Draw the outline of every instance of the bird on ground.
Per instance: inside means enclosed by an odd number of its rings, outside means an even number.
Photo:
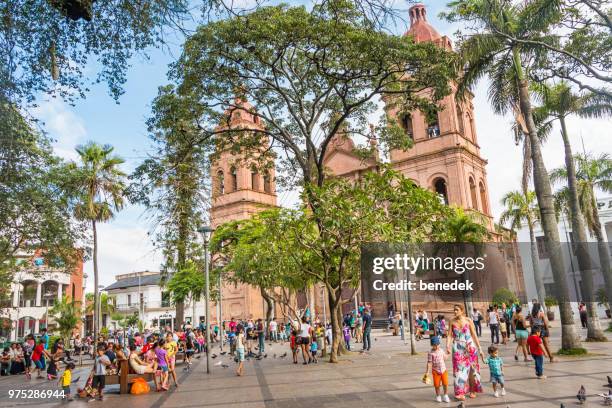
[[[610,390],[609,390],[607,394],[603,393],[599,394],[598,395],[604,398],[603,399],[604,406],[612,406],[612,389]]]
[[[457,408],[465,408],[465,405],[463,401],[461,401],[459,405],[458,404]]]
[[[198,355],[197,354],[196,359],[200,359],[201,357],[202,356]]]
[[[220,355],[224,355],[228,353],[225,351],[222,352],[220,352]]]
[[[218,356],[216,354],[212,354],[211,357],[212,358],[214,359]]]
[[[267,358],[267,354],[265,354],[264,353],[263,358]]]
[[[581,386],[576,396],[577,400],[578,398],[579,404],[583,404],[586,400],[586,391],[584,385],[581,385]]]
[[[286,352],[279,357],[281,358],[285,358],[287,356],[287,352]]]
[[[229,366],[230,365],[223,364],[222,367],[224,368],[228,368]]]
[[[612,388],[612,377],[608,376],[607,377],[607,387]]]

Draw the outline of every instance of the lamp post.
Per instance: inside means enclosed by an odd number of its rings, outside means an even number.
[[[204,226],[198,229],[198,232],[202,234],[203,238],[205,257],[205,299],[205,316],[206,330],[205,328],[206,336],[206,370],[207,374],[211,374],[210,361],[210,350],[211,346],[210,325],[209,300],[210,294],[209,271],[209,260],[208,245],[211,233],[214,231],[210,226]]]

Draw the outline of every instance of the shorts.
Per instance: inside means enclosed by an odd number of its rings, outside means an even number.
[[[63,386],[62,389],[65,397],[66,396],[71,394],[70,387],[71,386]]]
[[[164,366],[159,366],[159,369],[164,373],[168,372],[169,370],[168,366],[166,365]]]
[[[237,354],[238,362],[243,362],[245,359],[245,349],[243,348],[238,348],[240,349],[236,349]]]
[[[176,364],[176,357],[174,354],[173,356],[169,358],[170,367],[174,368]]]
[[[448,370],[444,371],[443,373],[439,373],[432,369],[432,373],[434,386],[435,387],[437,388],[441,386],[439,385],[448,386]]]
[[[308,337],[300,337],[300,342],[298,343],[302,345],[306,345],[310,344],[310,338]]]
[[[37,369],[43,369],[44,367],[44,365],[42,361],[40,360],[34,360],[34,364]]]
[[[92,388],[97,389],[103,389],[105,386],[105,375],[94,375],[92,381]]]
[[[519,339],[527,339],[528,337],[528,331],[526,330],[517,330],[515,331],[516,335],[516,338]]]
[[[547,329],[543,328],[541,328],[540,336],[541,338],[545,338],[549,337],[549,333]]]
[[[499,384],[503,386],[504,384],[504,379],[503,375],[497,375],[491,374],[490,381],[493,384]]]

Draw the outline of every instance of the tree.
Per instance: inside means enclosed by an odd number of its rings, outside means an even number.
[[[492,303],[499,306],[503,303],[507,305],[512,305],[518,303],[519,301],[518,297],[513,292],[506,288],[500,288],[495,291],[492,299]]]
[[[45,265],[69,269],[87,252],[78,250],[77,246],[85,237],[85,230],[82,224],[73,219],[71,210],[70,197],[64,187],[64,177],[62,160],[53,154],[49,138],[36,130],[35,124],[22,115],[14,105],[0,102],[0,299],[7,299],[10,294],[10,284],[13,280],[15,272],[26,265],[19,265],[19,253],[38,254],[44,258]]]
[[[98,222],[106,222],[114,218],[114,213],[122,208],[124,203],[125,175],[118,167],[124,162],[119,156],[113,155],[114,148],[109,145],[101,145],[90,142],[84,145],[77,146],[76,150],[80,158],[80,163],[71,163],[67,170],[70,174],[70,186],[75,202],[75,216],[79,219],[89,222],[93,237],[94,300],[94,338],[96,338],[100,325],[100,316],[98,316],[99,295],[98,286],[99,285],[97,227]]]
[[[461,66],[465,68],[458,89],[459,96],[485,75],[490,77],[489,98],[495,113],[503,114],[514,108],[518,112],[528,138],[533,168],[533,182],[540,212],[540,218],[559,300],[562,326],[562,349],[567,350],[579,347],[568,297],[568,289],[555,212],[552,189],[541,151],[541,143],[533,113],[529,84],[531,69],[539,64],[546,64],[548,55],[545,46],[536,43],[553,43],[556,37],[548,32],[558,20],[560,13],[560,3],[547,0],[534,0],[515,5],[497,0],[459,0],[451,4],[451,11],[444,15],[451,21],[465,21],[471,25],[469,35],[462,35],[459,42],[461,57]],[[519,102],[513,106],[513,101]]]
[[[533,272],[538,299],[542,305],[546,297],[546,293],[541,272],[539,266],[539,258],[537,250],[537,245],[534,230],[534,228],[539,218],[539,210],[537,206],[535,192],[528,190],[526,195],[519,191],[510,191],[502,198],[501,203],[506,207],[500,218],[500,224],[507,225],[514,231],[521,229],[526,224],[529,230],[531,260],[533,267]]]
[[[577,195],[579,199],[579,206],[590,234],[597,239],[599,260],[608,297],[612,299],[612,274],[610,266],[610,256],[608,250],[608,244],[604,236],[599,216],[599,210],[595,193],[596,189],[608,193],[612,193],[612,161],[608,154],[602,154],[596,157],[586,152],[582,154],[573,155],[576,166],[576,179]],[[554,182],[567,181],[567,168],[559,168],[551,171],[551,177]],[[567,185],[558,192],[563,195],[569,196]]]
[[[197,265],[203,265],[203,261],[197,263],[190,259],[184,265],[181,269],[171,275],[170,279],[167,281],[166,286],[171,295],[172,302],[176,305],[184,305],[186,301],[190,299],[194,302],[202,297],[205,292],[205,277],[202,268]],[[182,324],[184,319],[179,320],[177,317],[177,324]],[[192,324],[195,324],[195,314],[192,318]],[[210,281],[217,281],[212,279]],[[209,319],[208,315],[206,318]]]
[[[121,95],[126,78],[126,72],[133,54],[143,54],[148,47],[165,45],[169,29],[181,28],[183,22],[191,16],[189,2],[184,0],[159,0],[142,2],[104,1],[85,0],[81,1],[55,0],[6,0],[0,6],[0,100],[17,103],[22,100],[32,101],[38,92],[61,96],[71,101],[76,96],[83,97],[91,84],[106,82],[111,95],[116,99]],[[83,74],[97,64],[99,68],[93,79]],[[82,6],[77,14],[68,11],[67,5]],[[202,5],[208,5],[209,1],[202,1]]]
[[[76,327],[80,319],[80,302],[76,302],[72,299],[68,299],[65,295],[58,303],[57,301],[49,312],[54,318],[61,336],[65,343],[68,344],[68,340],[70,339],[72,332]]]
[[[542,111],[541,116],[548,116],[550,121],[559,120],[561,127],[561,134],[563,141],[565,153],[565,173],[568,186],[568,197],[572,229],[582,281],[588,316],[588,327],[587,338],[591,341],[598,341],[607,340],[600,325],[594,295],[592,271],[593,267],[591,257],[588,250],[585,224],[583,215],[580,207],[575,166],[566,121],[567,117],[574,114],[589,117],[601,117],[612,113],[612,104],[606,103],[601,97],[592,94],[582,95],[574,94],[568,84],[563,81],[553,86],[541,85],[540,90],[542,97],[542,106],[536,110]]]
[[[197,228],[204,223],[203,209],[208,206],[207,196],[208,188],[206,183],[209,165],[208,156],[211,150],[208,145],[194,143],[198,136],[198,119],[201,114],[197,102],[177,94],[173,86],[159,87],[159,93],[153,103],[152,117],[147,122],[151,140],[155,146],[155,153],[138,166],[130,178],[131,182],[128,193],[131,201],[145,205],[153,223],[155,246],[163,251],[164,257],[162,272],[164,276],[163,283],[171,278],[172,274],[189,269],[188,262],[196,257],[200,257],[202,250],[197,243]],[[184,319],[184,296],[178,294],[175,298],[176,304],[176,319],[180,324]]]
[[[305,201],[315,220],[317,231],[324,243],[330,241],[333,223],[323,221],[327,215],[317,194],[323,187],[326,177],[324,159],[333,137],[339,134],[373,136],[368,123],[377,106],[377,100],[390,96],[405,110],[421,109],[426,110],[436,109],[435,103],[450,92],[449,82],[455,75],[453,54],[432,43],[414,43],[410,38],[391,35],[374,27],[350,2],[330,1],[314,7],[310,12],[303,7],[274,6],[260,8],[252,13],[201,26],[186,42],[181,57],[171,70],[171,77],[179,82],[179,93],[197,98],[203,108],[201,141],[214,139],[219,151],[227,149],[241,153],[248,159],[268,164],[276,149],[281,155],[280,166],[287,170],[288,177],[279,179],[279,185],[303,185]],[[411,143],[397,124],[383,116],[376,131],[382,147],[408,149]],[[344,269],[329,265],[324,274],[330,304],[337,308],[341,305],[339,291],[346,278]],[[228,126],[229,113],[255,115],[265,127],[234,129]],[[324,246],[322,258],[331,263],[330,247]],[[338,346],[339,324],[336,316],[332,321]]]

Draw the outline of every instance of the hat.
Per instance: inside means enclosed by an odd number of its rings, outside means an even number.
[[[440,343],[440,337],[438,336],[433,336],[430,341],[432,346],[435,345],[439,345]]]

